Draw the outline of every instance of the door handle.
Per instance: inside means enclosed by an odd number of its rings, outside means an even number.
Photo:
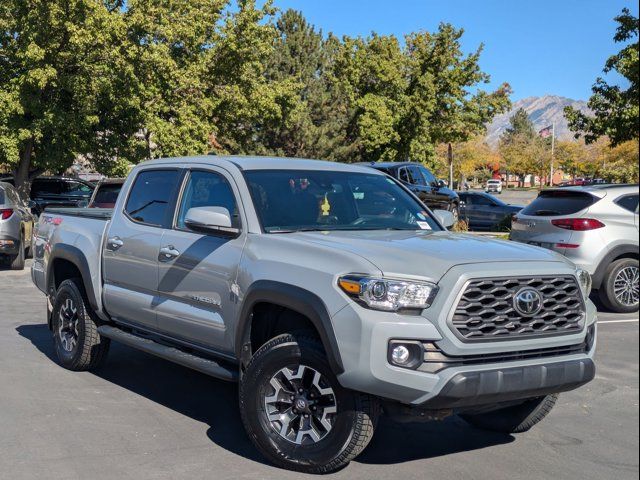
[[[161,248],[159,253],[158,260],[162,262],[166,262],[174,259],[180,255],[180,253],[173,245],[169,245]]]
[[[117,236],[113,236],[115,237],[108,238],[107,241],[107,249],[112,250],[110,251],[115,251],[117,250],[124,245],[124,242]]]

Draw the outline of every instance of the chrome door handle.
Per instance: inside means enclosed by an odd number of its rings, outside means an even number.
[[[124,242],[117,236],[113,236],[115,237],[108,238],[107,241],[107,249],[112,250],[110,251],[115,251],[117,250],[124,245]]]
[[[179,256],[180,252],[172,245],[169,245],[161,248],[159,253],[158,260],[164,262],[172,260]]]

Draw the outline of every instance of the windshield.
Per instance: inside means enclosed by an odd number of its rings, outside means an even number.
[[[245,172],[256,210],[265,231],[271,233],[282,233],[295,231],[330,230],[442,230],[436,222],[419,202],[414,199],[388,176],[371,173],[301,170],[258,170]]]

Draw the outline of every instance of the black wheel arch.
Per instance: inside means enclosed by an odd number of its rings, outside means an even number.
[[[267,280],[259,280],[251,284],[244,296],[235,333],[235,344],[236,356],[243,363],[249,360],[252,316],[253,307],[262,302],[269,303],[290,309],[308,318],[317,331],[326,353],[329,364],[336,375],[342,373],[344,369],[328,309],[320,297],[309,291],[300,287],[282,282]]]
[[[56,262],[62,260],[70,263],[78,270],[89,304],[93,310],[97,310],[98,308],[91,278],[88,262],[83,252],[75,246],[64,244],[56,244],[53,248],[49,257],[45,280],[49,290],[49,295],[53,294],[52,290],[55,286],[65,279],[55,278],[55,274]]]
[[[615,247],[601,260],[592,276],[593,288],[597,290],[601,286],[607,267],[614,261],[620,258],[632,258],[638,260],[639,256],[639,247],[634,245],[619,245]]]

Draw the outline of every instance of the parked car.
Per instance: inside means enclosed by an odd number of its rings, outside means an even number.
[[[32,211],[35,215],[39,215],[46,207],[74,207],[87,205],[96,185],[80,179],[60,176],[61,177],[52,177],[42,176],[36,178],[32,181],[31,188],[30,197],[34,204]],[[11,177],[0,180],[14,185],[14,179]]]
[[[505,231],[511,229],[511,220],[512,216],[521,210],[523,206],[508,204],[488,194],[481,192],[459,192],[460,202],[460,217],[467,222],[470,230],[501,231]]]
[[[502,181],[499,179],[491,179],[486,182],[485,187],[485,192],[488,193],[492,192],[500,194],[502,193]]]
[[[534,201],[518,214],[513,223],[510,239],[516,241],[544,247],[558,252],[566,256],[577,265],[591,273],[594,287],[605,306],[616,312],[637,312],[639,305],[638,185],[593,185],[593,186],[543,190]]]
[[[456,222],[459,217],[459,198],[457,193],[446,186],[445,182],[436,178],[434,174],[421,164],[413,162],[373,162],[371,163],[363,164],[388,174],[394,178],[399,180],[405,185],[426,205],[432,209],[441,209],[450,211],[453,215]]]
[[[22,201],[14,187],[10,184],[5,182],[0,182],[0,261],[8,266],[13,270],[21,270],[24,268],[25,260],[30,251],[34,220],[30,210],[29,206]]]
[[[89,208],[114,208],[119,193],[125,180],[121,178],[114,178],[112,179],[105,179],[99,182],[95,188],[91,197],[88,203]]]
[[[53,306],[48,318],[58,362],[70,370],[91,370],[103,364],[112,339],[221,379],[239,382],[239,406],[244,427],[257,448],[276,465],[304,472],[327,473],[343,467],[369,444],[379,413],[410,421],[439,419],[456,413],[477,427],[509,433],[524,432],[547,416],[559,393],[574,389],[594,378],[595,308],[588,298],[590,275],[555,253],[525,245],[447,232],[454,216],[445,210],[428,211],[402,183],[368,167],[297,159],[210,156],[152,160],[133,168],[113,209],[51,209],[39,218],[32,279]]]

